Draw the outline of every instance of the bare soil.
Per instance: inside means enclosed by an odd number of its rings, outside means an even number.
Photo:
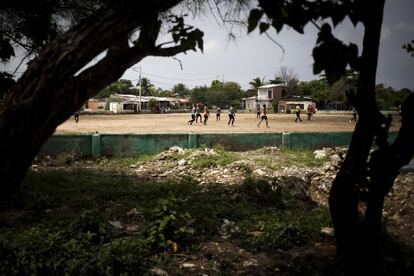
[[[69,119],[57,128],[56,133],[83,133],[88,132],[111,133],[185,133],[190,132],[203,133],[247,132],[293,132],[297,131],[310,132],[328,131],[332,132],[341,131],[353,131],[355,126],[354,122],[350,123],[351,114],[315,114],[310,121],[307,118],[306,114],[302,114],[302,122],[295,123],[295,114],[268,114],[269,124],[268,128],[263,121],[261,126],[257,128],[258,120],[253,113],[247,114],[237,113],[235,120],[235,127],[227,126],[228,118],[227,113],[222,113],[220,121],[216,121],[215,114],[212,114],[206,125],[194,122],[191,126],[187,123],[190,118],[190,114],[186,114],[137,114],[103,115],[81,115],[79,123],[76,123],[73,117]],[[391,130],[397,130],[400,124],[396,118],[391,126]]]

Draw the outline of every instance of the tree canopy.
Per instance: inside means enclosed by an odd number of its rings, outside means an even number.
[[[0,106],[0,194],[2,199],[10,197],[18,188],[37,153],[58,126],[82,106],[87,99],[119,79],[126,70],[147,56],[164,57],[203,49],[203,31],[186,24],[181,9],[174,9],[178,3],[183,3],[190,9],[199,10],[207,1],[156,0],[152,1],[60,0],[48,1],[14,0],[0,3],[0,59],[6,62],[16,55],[16,50],[23,51],[30,63],[23,75],[14,83],[10,73],[0,75],[0,82],[5,85],[1,92],[5,97]],[[279,33],[285,26],[303,34],[305,25],[312,24],[319,30],[313,53],[313,74],[325,73],[327,82],[330,86],[345,76],[348,68],[358,72],[355,91],[350,89],[346,95],[349,101],[358,111],[360,118],[356,125],[348,152],[330,192],[329,202],[339,254],[343,257],[347,274],[367,274],[375,271],[378,256],[383,202],[392,185],[399,168],[411,160],[414,152],[413,136],[414,116],[414,97],[412,93],[401,105],[402,125],[398,135],[393,143],[387,142],[387,135],[392,119],[381,114],[376,98],[375,78],[378,60],[384,1],[344,0],[258,0],[258,6],[251,9],[247,24],[249,33],[258,28],[261,34],[272,27]],[[235,83],[215,81],[210,87],[199,87],[193,91],[201,97],[210,91],[211,97],[203,101],[208,104],[214,104],[213,96],[226,104],[242,97],[241,89]],[[343,21],[347,16],[354,25],[361,23],[364,28],[361,56],[355,43],[346,44],[334,37],[332,29]],[[246,1],[230,1],[218,0],[213,1],[217,8],[229,6],[231,12],[220,12],[222,22],[229,22],[227,17],[242,12]],[[172,37],[170,41],[158,43],[157,39],[162,29]],[[363,217],[359,213],[359,202],[365,201],[367,207]],[[403,46],[410,54],[413,48],[410,43]],[[376,151],[370,152],[374,140],[377,146]],[[91,65],[92,60],[101,55],[101,59]],[[297,81],[293,81],[291,87],[296,90]],[[319,81],[311,84],[319,87]]]

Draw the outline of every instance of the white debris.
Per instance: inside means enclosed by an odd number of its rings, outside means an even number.
[[[334,236],[334,229],[331,227],[322,227],[321,229],[321,233],[331,237]]]
[[[118,229],[122,229],[123,228],[121,222],[119,221],[108,221],[108,223],[112,225],[114,227]]]
[[[256,174],[260,176],[264,176],[266,173],[266,172],[260,169],[256,169],[256,170],[252,172],[255,174]]]
[[[326,157],[327,155],[327,153],[325,149],[321,149],[323,150],[315,150],[314,152],[316,160],[317,159],[322,159]]]
[[[176,163],[180,166],[183,166],[187,164],[187,161],[185,159],[181,159]]]
[[[342,160],[340,156],[338,154],[334,154],[330,156],[330,160],[333,161],[334,161],[338,162]]]
[[[191,263],[184,263],[180,266],[183,268],[192,268],[196,267],[196,265]]]

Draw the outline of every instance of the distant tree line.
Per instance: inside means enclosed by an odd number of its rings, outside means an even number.
[[[113,94],[122,94],[139,95],[139,88],[142,88],[141,96],[176,97],[188,97],[194,103],[200,102],[212,106],[229,107],[232,103],[239,109],[242,98],[256,96],[258,87],[268,84],[284,84],[283,96],[295,95],[309,97],[316,102],[319,109],[332,109],[336,108],[345,109],[352,109],[344,92],[351,89],[355,90],[358,78],[358,74],[353,70],[347,70],[345,76],[330,86],[329,85],[325,75],[322,74],[318,79],[307,81],[300,81],[292,68],[281,67],[280,71],[276,74],[274,78],[267,81],[263,78],[257,77],[253,79],[249,82],[250,88],[244,91],[237,82],[223,82],[219,80],[213,80],[210,85],[197,86],[191,89],[182,83],[178,83],[170,89],[161,89],[152,84],[149,78],[142,78],[140,83],[134,86],[130,80],[121,79],[105,88],[94,98],[107,98]],[[380,109],[384,110],[397,109],[402,103],[413,91],[407,88],[397,90],[392,87],[381,84],[376,84],[376,98]]]

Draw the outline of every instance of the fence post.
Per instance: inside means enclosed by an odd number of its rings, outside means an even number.
[[[190,134],[189,132],[188,139],[188,147],[191,148],[197,148],[197,134],[193,132],[191,132]]]
[[[282,146],[287,148],[291,148],[291,140],[290,133],[288,132],[283,132],[282,135]]]
[[[92,151],[91,151],[93,159],[94,158],[99,157],[101,154],[101,143],[100,134],[98,133],[94,133],[92,136]]]

